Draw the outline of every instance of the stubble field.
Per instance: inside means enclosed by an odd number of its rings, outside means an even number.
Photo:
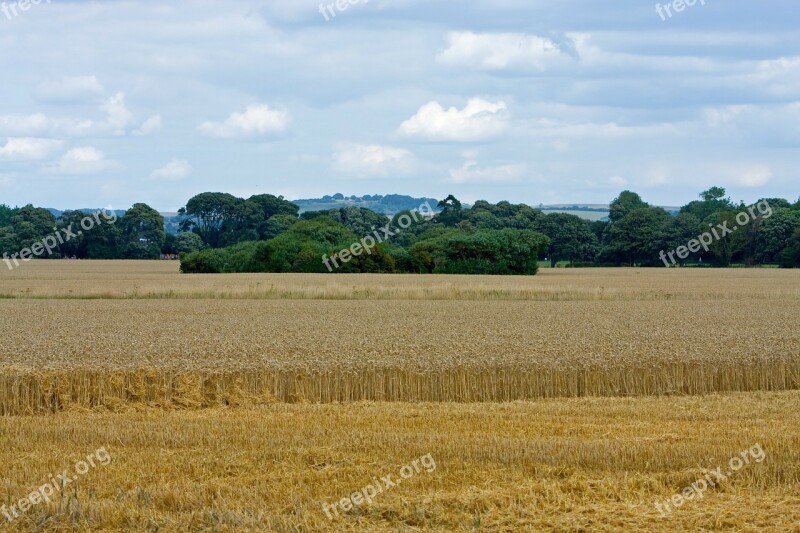
[[[0,475],[0,503],[11,504],[90,452],[104,445],[114,459],[82,476],[59,501],[42,502],[3,527],[32,530],[353,530],[429,531],[604,530],[798,530],[800,519],[800,393],[800,273],[792,271],[624,269],[544,270],[534,278],[269,275],[181,276],[175,263],[85,262],[36,262],[0,276],[0,458],[6,467]],[[662,517],[653,502],[668,500],[703,474],[758,443],[766,459],[746,465],[724,482]],[[435,471],[422,471],[366,503],[328,519],[322,508],[427,454],[436,460]]]

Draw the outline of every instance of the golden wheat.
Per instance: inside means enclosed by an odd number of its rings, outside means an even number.
[[[362,285],[350,286],[351,278],[312,276],[262,277],[283,280],[285,295],[305,291],[303,299],[219,297],[238,293],[262,276],[180,276],[172,263],[42,262],[14,272],[16,279],[0,279],[0,292],[24,281],[28,292],[55,295],[0,300],[0,332],[5,344],[0,359],[0,414],[53,412],[74,406],[115,407],[129,403],[179,407],[230,404],[233,398],[290,402],[409,401],[508,401],[552,397],[661,395],[800,389],[800,340],[795,333],[800,300],[785,284],[799,280],[797,272],[771,271],[648,270],[551,271],[539,278],[478,278],[476,290],[463,285],[472,278],[426,276],[366,276]],[[173,298],[153,299],[151,292],[132,299],[96,299],[87,288],[89,275],[96,285],[115,284],[117,293],[152,276],[151,284],[211,284],[211,298],[201,299],[194,290]],[[689,286],[702,285],[708,299],[683,298],[672,283],[677,275]],[[419,289],[444,298],[450,285],[463,287],[452,299],[417,300]],[[541,301],[524,294],[571,294],[578,300]],[[608,300],[596,299],[598,286],[609,285],[617,296]],[[497,294],[516,294],[510,300],[487,299],[484,284]],[[783,297],[763,303],[763,295],[780,291]],[[375,284],[384,280],[391,293],[380,293]],[[68,286],[78,301],[62,298]],[[639,287],[639,278],[648,278],[648,291]],[[673,294],[666,299],[653,294]]]
[[[61,501],[39,505],[7,529],[17,531],[89,530],[116,531],[478,531],[796,531],[800,516],[800,392],[696,397],[581,399],[492,404],[428,404],[358,403],[346,405],[275,404],[254,408],[172,411],[137,409],[121,413],[73,411],[53,417],[0,417],[0,497],[6,502],[24,495],[89,452],[105,445],[112,457],[111,464],[91,470]],[[330,521],[320,506],[347,495],[378,477],[392,473],[415,457],[431,453],[438,467],[381,494],[371,503]],[[653,503],[664,500],[757,442],[765,450],[766,461],[745,467],[728,481],[662,519]]]
[[[431,276],[315,276],[293,275],[180,276],[174,263],[40,261],[0,278],[0,461],[0,505],[13,503],[90,451],[106,446],[113,463],[91,471],[55,501],[38,505],[11,524],[0,522],[8,530],[292,531],[595,531],[796,530],[800,519],[800,391],[800,352],[797,317],[800,310],[800,272],[761,270],[546,270],[534,278]],[[376,501],[329,522],[321,508],[426,453],[436,458],[437,470],[383,494]],[[654,506],[756,442],[768,457],[665,519]]]

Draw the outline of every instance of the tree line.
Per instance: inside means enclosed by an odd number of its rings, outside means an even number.
[[[712,187],[674,214],[649,204],[633,191],[624,191],[611,202],[608,220],[590,222],[572,214],[546,213],[524,204],[477,202],[468,208],[452,195],[438,203],[436,210],[402,228],[399,221],[411,211],[402,211],[391,218],[365,208],[347,207],[299,214],[299,207],[279,196],[264,194],[245,199],[224,193],[203,193],[191,198],[179,212],[180,234],[165,234],[163,216],[145,204],[136,204],[113,224],[99,226],[60,246],[51,256],[96,259],[152,259],[164,254],[180,254],[183,272],[328,272],[322,257],[333,257],[382,227],[393,228],[393,236],[337,267],[336,272],[388,272],[490,274],[534,274],[541,260],[569,266],[664,266],[664,251],[681,250],[702,234],[720,228],[738,226],[737,231],[723,232],[705,246],[671,256],[677,265],[728,266],[732,264],[800,267],[800,199],[795,204],[780,198],[761,199],[759,204],[769,206],[769,211],[752,211],[746,225],[737,224],[737,217],[753,206],[732,202],[722,187]],[[0,205],[0,253],[15,253],[59,229],[75,226],[87,213],[69,210],[57,218],[48,210],[29,205],[18,209]]]
[[[50,210],[29,205],[19,208],[11,208],[6,205],[0,205],[0,252],[5,258],[33,248],[46,239],[57,244],[43,258],[116,259],[150,259],[159,257],[166,240],[163,217],[156,211],[145,204],[138,203],[134,205],[121,216],[112,218],[114,222],[86,225],[85,221],[91,218],[93,211],[69,210],[56,217]]]
[[[751,205],[733,202],[722,187],[712,187],[674,214],[649,204],[633,191],[624,191],[611,202],[608,220],[591,222],[571,214],[547,213],[524,204],[477,202],[468,208],[452,195],[438,203],[439,212],[409,225],[392,238],[375,246],[369,254],[361,254],[336,268],[336,272],[390,272],[494,274],[534,274],[540,260],[571,266],[665,266],[664,254],[678,250],[678,255],[670,255],[676,265],[728,266],[735,263],[750,266],[763,265],[800,266],[800,204],[777,198],[760,199],[758,211]],[[187,231],[213,227],[215,233],[204,238],[206,248],[182,257],[183,272],[329,272],[322,259],[338,254],[385,224],[399,230],[398,221],[405,211],[390,218],[367,209],[350,207],[298,214],[283,198],[269,197],[270,210],[265,210],[258,239],[253,238],[254,224],[249,222],[250,238],[233,229],[241,226],[243,220],[208,207],[221,204],[212,195],[203,197],[203,211],[187,205]],[[700,236],[712,232],[715,236],[703,248],[691,246]],[[742,213],[749,213],[746,226],[736,221]],[[717,228],[738,226],[736,231],[717,233]],[[246,200],[227,198],[232,205]],[[214,246],[224,240],[229,246]]]

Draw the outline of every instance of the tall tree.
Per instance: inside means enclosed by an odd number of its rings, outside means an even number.
[[[118,223],[120,228],[121,234],[120,250],[124,258],[133,259],[154,259],[160,257],[161,249],[165,240],[164,221],[159,212],[144,203],[137,203],[121,217]]]
[[[440,201],[437,205],[437,207],[443,210],[435,217],[435,221],[449,227],[455,227],[462,219],[462,205],[460,201],[451,194],[448,197]]]
[[[609,246],[612,252],[632,266],[638,264],[653,265],[658,263],[659,252],[664,241],[667,226],[672,218],[663,208],[647,208],[640,208],[630,212],[610,225],[610,241]]]
[[[681,209],[681,213],[690,213],[702,221],[710,217],[715,213],[732,210],[734,206],[730,199],[725,197],[726,193],[725,189],[721,187],[712,187],[699,195],[701,199],[689,203]]]
[[[277,215],[290,215],[296,218],[299,212],[299,207],[289,201],[285,200],[283,196],[276,196],[269,194],[253,195],[247,200],[258,205],[262,212],[263,220],[265,221]]]
[[[796,229],[800,228],[800,212],[787,209],[775,208],[771,201],[770,205],[774,208],[774,214],[759,224],[755,239],[755,260],[760,263],[777,263],[781,261],[782,253],[789,243]]]
[[[20,248],[28,248],[33,244],[40,241],[46,236],[52,234],[56,225],[56,220],[53,214],[49,210],[42,208],[36,208],[29,204],[17,211],[13,216],[11,221]]]
[[[559,261],[566,260],[571,262],[578,261],[594,261],[599,251],[599,242],[592,230],[589,222],[577,216],[563,213],[551,213],[538,219],[536,229],[550,239],[550,245],[546,252],[553,268]]]
[[[199,194],[190,199],[185,207],[179,210],[179,214],[187,218],[181,223],[181,231],[193,231],[199,235],[208,246],[215,247],[221,246],[223,228],[226,221],[230,220],[238,199],[231,194],[206,192]]]
[[[625,190],[618,197],[614,199],[610,205],[609,218],[612,224],[622,219],[633,211],[649,207],[649,204],[643,201],[641,197],[636,193]]]
[[[17,213],[18,209],[9,207],[9,206],[4,204],[0,204],[0,227],[10,226],[12,222],[12,217]]]

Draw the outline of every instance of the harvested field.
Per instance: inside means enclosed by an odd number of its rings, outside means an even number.
[[[88,472],[79,482],[75,497],[38,506],[14,524],[21,530],[70,530],[78,523],[84,530],[237,531],[665,531],[795,531],[800,520],[800,394],[793,392],[669,398],[547,400],[504,404],[428,404],[360,403],[345,405],[276,405],[254,408],[169,412],[147,409],[123,413],[71,412],[52,417],[0,418],[0,459],[4,463],[0,498],[19,498],[94,449],[104,445],[113,460]],[[731,479],[662,518],[655,506],[755,444],[762,446],[766,460],[743,467]],[[427,453],[434,457],[436,470],[424,470],[357,509],[329,520],[321,508],[390,473],[396,481],[401,466]]]
[[[442,276],[181,276],[174,263],[41,261],[0,277],[0,336],[0,458],[6,466],[0,476],[0,513],[59,473],[102,446],[113,459],[106,465],[97,465],[8,524],[0,515],[0,529],[31,531],[535,531],[794,531],[800,520],[800,272],[764,270],[545,270],[534,278],[473,278]],[[420,472],[368,502],[328,518],[324,508],[425,455],[435,459],[436,469]],[[656,507],[756,445],[765,454],[664,516]]]

